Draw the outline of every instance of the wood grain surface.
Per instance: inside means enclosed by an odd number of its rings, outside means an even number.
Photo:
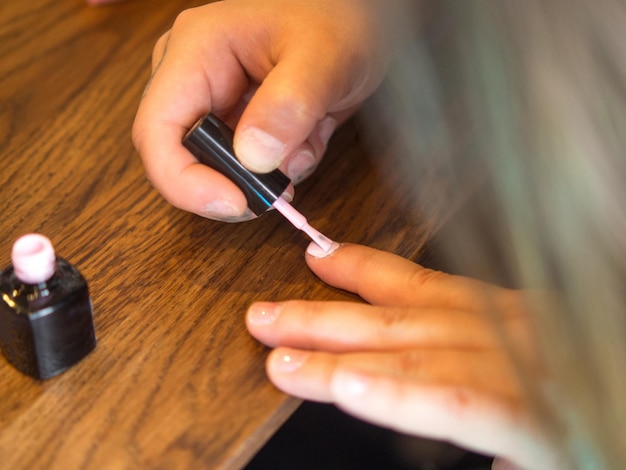
[[[350,295],[326,286],[308,271],[302,256],[308,241],[275,212],[242,224],[225,224],[204,219],[171,207],[149,184],[129,137],[136,107],[150,72],[151,48],[181,10],[204,2],[178,0],[133,0],[93,9],[79,0],[13,0],[0,3],[0,266],[8,266],[12,242],[23,233],[35,231],[49,235],[59,254],[77,266],[89,282],[99,343],[95,351],[74,368],[44,383],[21,375],[0,356],[0,469],[122,469],[241,468],[300,403],[276,390],[264,376],[266,349],[247,334],[243,319],[246,308],[253,300],[309,299],[353,299]],[[337,240],[367,244],[415,258],[438,221],[424,217],[412,201],[413,182],[392,164],[382,165],[394,147],[375,148],[364,144],[353,122],[348,124],[331,141],[329,152],[317,173],[298,188],[294,203],[318,229]]]

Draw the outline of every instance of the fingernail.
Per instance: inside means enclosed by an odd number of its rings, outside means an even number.
[[[247,207],[243,213],[236,207],[227,202],[219,200],[215,200],[205,205],[200,213],[205,217],[214,220],[226,222],[238,222],[250,220],[256,217],[254,213]]]
[[[290,192],[286,191],[282,193],[281,197],[287,201],[289,203],[293,201],[293,196]]]
[[[241,162],[254,172],[265,173],[273,170],[278,167],[284,156],[286,145],[273,136],[260,129],[253,127],[248,127],[241,131],[236,138],[234,151]]]
[[[319,122],[319,137],[323,145],[326,147],[335,130],[337,125],[337,121],[331,116],[327,116]]]
[[[312,152],[308,150],[301,150],[294,155],[289,161],[287,169],[287,175],[295,185],[303,180],[314,171],[317,162]]]
[[[371,384],[371,380],[367,377],[359,373],[343,371],[338,371],[332,381],[332,386],[334,393],[342,397],[357,398],[366,394],[370,388]]]
[[[320,247],[317,243],[313,242],[310,243],[307,248],[306,251],[308,254],[318,259],[326,258],[335,252],[341,245],[338,243],[333,241],[330,250],[326,251]]]
[[[295,350],[289,350],[286,352],[277,352],[272,359],[273,368],[280,373],[292,373],[300,369],[309,356],[309,353]]]
[[[249,323],[260,326],[264,326],[274,324],[279,315],[278,305],[274,303],[264,302],[258,302],[251,305],[248,310],[248,315],[247,315]]]
[[[248,208],[246,208],[245,212],[241,215],[240,216],[228,217],[224,217],[218,220],[228,223],[236,223],[245,222],[257,218],[257,215]]]

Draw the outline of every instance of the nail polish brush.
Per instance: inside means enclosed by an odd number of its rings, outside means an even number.
[[[183,145],[202,163],[225,175],[236,184],[246,197],[249,209],[257,215],[261,215],[272,207],[279,211],[293,226],[307,234],[321,249],[329,253],[338,245],[311,226],[305,217],[282,197],[290,182],[289,178],[278,169],[266,174],[254,173],[243,166],[236,157],[233,148],[233,131],[217,117],[212,114],[208,114],[192,127],[183,140]]]

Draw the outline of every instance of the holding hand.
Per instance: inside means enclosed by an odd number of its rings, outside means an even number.
[[[153,75],[138,110],[133,129],[133,140],[142,158],[149,179],[170,203],[180,208],[214,219],[236,221],[248,218],[244,195],[225,177],[198,163],[181,144],[185,132],[203,115],[211,111],[235,129],[234,146],[237,156],[250,170],[263,173],[280,167],[296,184],[315,169],[335,128],[376,88],[382,78],[381,35],[369,2],[354,0],[227,0],[188,10],[180,14],[170,31],[159,40],[153,53]]]
[[[334,403],[346,411],[363,419],[407,433],[450,441],[473,450],[502,456],[518,463],[536,468],[549,464],[549,456],[540,444],[542,437],[537,429],[508,351],[494,325],[502,326],[516,355],[527,369],[539,373],[525,310],[526,293],[493,286],[479,281],[427,269],[395,255],[356,245],[345,245],[326,258],[311,244],[306,261],[315,274],[330,285],[358,294],[369,303],[297,301],[252,304],[247,315],[247,326],[252,335],[274,349],[267,359],[267,372],[273,383],[285,392],[305,399]]]

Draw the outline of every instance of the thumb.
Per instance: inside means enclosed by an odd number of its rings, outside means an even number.
[[[307,1],[296,5],[291,2],[283,3],[287,11],[283,20],[269,32],[271,43],[269,60],[263,68],[263,73],[254,74],[254,67],[249,67],[249,72],[260,84],[239,119],[234,138],[234,150],[241,162],[252,171],[264,173],[279,167],[285,169],[293,158],[304,149],[309,151],[309,159],[319,160],[335,127],[355,111],[359,104],[371,94],[382,80],[384,69],[384,57],[380,43],[380,33],[374,9],[357,2],[328,2],[336,14],[330,15],[321,7],[310,6]],[[244,64],[248,59],[248,55],[242,53],[238,55]],[[302,22],[306,18],[310,27],[302,28]],[[267,13],[276,17],[276,10]]]
[[[301,161],[298,169],[287,173],[291,177],[295,176],[288,173],[305,172],[308,166],[314,167],[324,152],[329,139],[337,126],[337,119],[328,113],[332,106],[333,83],[320,74],[311,75],[305,72],[309,68],[306,57],[295,57],[283,61],[270,72],[255,93],[246,107],[240,119],[235,132],[234,145],[235,152],[242,163],[252,171],[263,173],[271,171],[285,162],[284,168],[288,169],[289,158],[298,156]]]

